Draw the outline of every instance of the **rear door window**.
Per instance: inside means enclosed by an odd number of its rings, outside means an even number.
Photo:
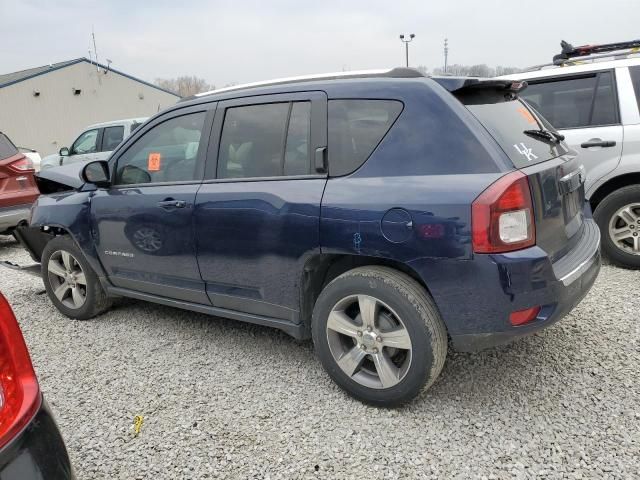
[[[306,175],[311,173],[310,152],[311,114],[311,102],[307,101],[285,102],[231,107],[226,110],[219,149],[217,178],[255,178]]]
[[[360,167],[366,160],[384,137],[403,109],[403,105],[400,101],[388,100],[329,100],[328,105],[328,144],[329,172],[331,176],[339,176],[351,173]]]
[[[5,159],[17,154],[19,150],[15,146],[9,139],[7,136],[0,132],[0,160]]]
[[[111,151],[115,149],[119,145],[123,139],[124,135],[124,126],[112,126],[110,127],[106,127],[104,130],[102,145],[102,151]]]
[[[484,126],[506,153],[517,168],[524,167],[551,159],[568,152],[566,146],[554,138],[550,132],[555,132],[554,128],[542,117],[525,103],[517,99],[503,101],[491,102],[500,99],[498,95],[487,96],[486,100],[474,98],[473,103],[465,105]]]
[[[554,78],[542,80],[531,80],[528,86],[520,96],[539,112],[553,125],[559,129],[580,128],[618,124],[618,113],[613,74],[609,70],[584,76],[568,78]]]

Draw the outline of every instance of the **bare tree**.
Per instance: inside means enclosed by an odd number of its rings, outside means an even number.
[[[182,76],[172,79],[167,79],[157,78],[154,83],[158,86],[167,90],[174,92],[182,97],[188,97],[203,92],[215,89],[215,87],[203,79],[195,76]]]
[[[479,64],[470,66],[466,65],[455,64],[453,65],[449,65],[446,73],[449,75],[460,76],[483,77],[492,77],[514,73],[519,73],[520,69],[516,67],[507,67],[499,66],[495,67],[490,67],[485,64]],[[444,70],[441,68],[435,68],[433,72],[434,75],[440,75],[444,74]]]

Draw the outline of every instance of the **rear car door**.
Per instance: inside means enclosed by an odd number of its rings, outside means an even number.
[[[319,221],[321,200],[326,181],[324,158],[327,143],[326,110],[326,95],[321,92],[302,92],[290,94],[259,96],[221,102],[217,109],[209,152],[206,178],[196,197],[195,227],[198,262],[208,295],[214,306],[297,322],[299,310],[299,284],[305,263],[314,254],[319,253]]]
[[[615,73],[611,70],[576,75],[530,80],[527,88],[521,93],[521,97],[539,112],[557,129],[565,136],[565,142],[579,153],[581,163],[585,166],[587,173],[587,191],[596,181],[615,169],[621,159],[623,139],[623,128],[621,124],[615,81]]]
[[[197,265],[193,231],[193,217],[195,197],[203,177],[205,155],[215,107],[209,104],[171,111],[150,123],[112,157],[112,187],[98,190],[91,202],[93,226],[99,256],[113,286],[196,303],[209,304]]]

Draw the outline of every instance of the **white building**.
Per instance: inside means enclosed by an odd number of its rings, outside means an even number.
[[[0,131],[5,132],[16,145],[37,150],[42,156],[56,152],[62,147],[69,146],[82,129],[91,124],[120,119],[150,116],[179,100],[179,96],[152,84],[84,58],[68,61],[7,74],[0,74]]]

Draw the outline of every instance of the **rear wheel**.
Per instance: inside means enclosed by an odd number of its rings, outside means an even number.
[[[43,283],[49,297],[58,310],[70,318],[85,320],[91,318],[107,309],[110,305],[110,301],[102,288],[98,279],[80,250],[69,236],[58,236],[48,242],[43,251],[41,261]]]
[[[604,256],[612,263],[622,267],[638,269],[640,265],[640,185],[631,185],[615,191],[602,200],[594,213],[594,218],[598,224],[602,235],[602,248]]]
[[[374,405],[390,407],[402,404],[410,400],[437,378],[444,364],[447,346],[446,329],[431,298],[421,286],[407,275],[386,267],[361,267],[342,274],[326,286],[317,300],[313,315],[313,338],[317,353],[326,371],[338,385],[355,398]]]

